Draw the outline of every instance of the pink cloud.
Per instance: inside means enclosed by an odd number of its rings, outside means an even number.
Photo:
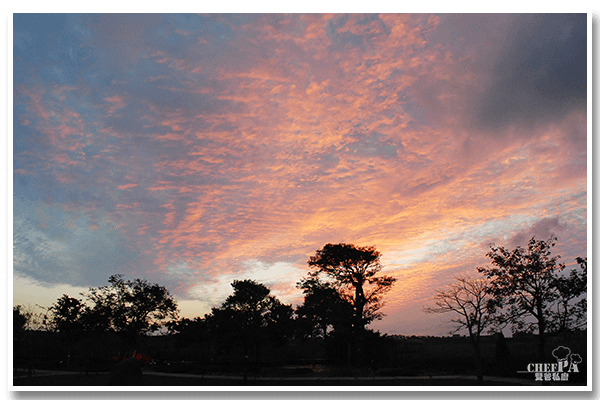
[[[246,231],[246,235],[231,242],[225,253],[235,260],[245,256],[262,257],[273,251],[273,247],[256,245],[268,241],[274,223],[280,223],[283,232],[278,233],[277,249],[292,248],[311,248],[319,245],[318,241],[343,235],[346,239],[388,243],[390,237],[400,237],[395,245],[389,244],[385,249],[403,245],[403,235],[416,235],[443,227],[446,221],[456,221],[467,215],[474,225],[488,220],[491,212],[500,218],[532,206],[527,201],[515,209],[515,202],[486,190],[485,176],[466,172],[470,161],[456,157],[457,145],[447,131],[430,129],[408,130],[411,115],[397,108],[402,104],[397,92],[411,88],[420,79],[433,71],[444,79],[451,79],[443,66],[450,56],[445,49],[426,49],[422,28],[435,29],[436,18],[420,18],[415,22],[406,16],[385,16],[382,21],[360,26],[354,21],[348,22],[346,30],[355,34],[368,33],[372,51],[362,53],[352,50],[345,52],[339,65],[346,77],[332,71],[324,80],[308,80],[305,71],[311,64],[295,69],[285,68],[287,52],[273,53],[274,58],[257,61],[248,72],[229,71],[225,66],[220,76],[228,90],[220,91],[219,98],[245,105],[240,110],[197,115],[209,125],[195,133],[196,138],[210,138],[216,145],[187,152],[185,158],[154,163],[157,170],[172,176],[187,177],[209,176],[217,172],[234,176],[236,182],[245,184],[247,206],[231,213],[208,214],[209,207],[189,203],[165,214],[159,244],[185,248],[181,254],[193,255],[187,261],[194,262],[194,248],[219,241],[220,236]],[[364,125],[401,144],[406,151],[400,159],[378,160],[374,172],[369,169],[374,160],[351,153],[345,153],[329,171],[330,175],[317,175],[321,171],[306,161],[312,155],[361,145],[360,138],[347,136],[356,130],[354,121],[361,121]],[[282,43],[299,43],[310,53],[331,45],[323,30],[326,18],[308,17],[305,29],[297,41],[283,28],[269,28],[268,37]],[[147,188],[152,192],[201,193],[202,199],[223,197],[223,190],[214,191],[214,187],[174,184],[166,182]],[[193,122],[179,117],[155,121],[176,131],[188,131]],[[226,157],[252,151],[259,142],[274,150],[256,154],[246,153],[243,164],[233,164]],[[311,181],[320,193],[315,197],[300,188]],[[183,140],[183,133],[157,135],[156,139]],[[488,171],[495,163],[482,163],[475,171]],[[408,163],[428,165],[427,169],[413,171]],[[207,89],[193,86],[185,90],[209,93]],[[538,166],[531,164],[528,169],[518,168],[522,173],[534,171]],[[513,169],[502,172],[502,177],[515,177]],[[496,194],[506,190],[498,178]],[[392,28],[391,35],[386,36],[382,23]],[[482,198],[498,198],[487,203],[479,203]],[[204,232],[202,239],[194,237],[193,232]],[[452,99],[441,96],[440,101],[449,103]],[[349,184],[339,184],[338,179],[348,179]],[[233,130],[221,129],[225,125],[236,126]],[[209,214],[212,222],[200,222]],[[405,177],[395,175],[402,170]],[[281,26],[291,24],[282,20]],[[272,216],[262,210],[271,210]],[[399,68],[403,73],[394,75]]]
[[[120,95],[114,95],[114,96],[103,99],[111,104],[110,105],[107,110],[108,114],[113,114],[118,110],[127,106],[124,102],[124,98]]]
[[[129,183],[131,184],[127,184],[118,186],[118,189],[121,190],[132,188],[137,186],[137,184],[135,183]]]
[[[189,110],[180,105],[160,107],[142,90],[105,94],[95,109],[102,112],[93,126],[80,111],[37,88],[23,88],[32,122],[49,141],[49,153],[35,165],[41,169],[54,162],[66,170],[55,172],[58,180],[93,193],[102,192],[109,221],[164,274],[176,262],[207,280],[216,280],[222,274],[243,272],[248,259],[272,264],[286,259],[289,268],[304,270],[308,257],[327,242],[347,242],[378,247],[391,274],[399,279],[384,311],[395,318],[409,313],[415,303],[423,303],[456,272],[469,271],[486,259],[482,244],[493,238],[507,240],[517,231],[529,232],[529,227],[548,228],[537,223],[561,216],[560,227],[585,231],[581,217],[587,184],[585,160],[585,115],[572,113],[560,124],[539,126],[531,137],[515,132],[498,138],[464,129],[473,94],[486,85],[478,71],[468,69],[450,47],[428,43],[429,34],[438,28],[441,16],[385,15],[369,20],[356,15],[259,16],[234,32],[240,39],[229,42],[213,59],[200,61],[192,54],[147,49],[157,74],[144,79],[144,85],[199,100]],[[135,124],[119,126],[115,113],[127,106],[135,111]],[[82,176],[80,167],[106,168],[92,178]],[[277,290],[291,295],[295,288],[278,283]],[[69,98],[73,91],[64,89],[58,96]],[[15,174],[31,173],[29,168],[19,168]],[[193,51],[210,42],[200,39]],[[192,287],[188,280],[179,287]]]

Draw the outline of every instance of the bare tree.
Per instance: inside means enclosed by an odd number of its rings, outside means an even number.
[[[475,279],[468,277],[456,277],[454,283],[449,286],[446,290],[436,291],[434,298],[435,306],[424,307],[424,311],[428,313],[451,313],[456,316],[449,321],[456,324],[456,332],[466,328],[469,334],[470,340],[475,352],[476,360],[477,374],[479,383],[483,382],[483,368],[481,352],[480,339],[482,333],[489,329],[494,321],[493,314],[494,308],[493,297],[488,290],[488,281],[484,279]]]

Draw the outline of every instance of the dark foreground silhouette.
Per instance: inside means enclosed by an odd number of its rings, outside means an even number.
[[[382,359],[370,366],[358,367],[343,366],[334,359],[309,359],[300,357],[310,355],[310,345],[293,352],[288,346],[287,360],[280,358],[264,349],[263,358],[270,361],[258,364],[244,363],[242,359],[217,362],[201,358],[201,350],[188,347],[178,350],[170,337],[155,337],[148,350],[154,349],[154,353],[171,356],[156,362],[140,352],[135,359],[109,360],[93,359],[94,368],[90,368],[88,363],[72,362],[70,366],[50,358],[39,357],[31,369],[25,363],[16,363],[13,382],[15,386],[268,386],[479,386],[468,337],[398,337],[382,339],[389,347],[380,350],[377,354],[388,356],[387,361]],[[519,386],[530,385],[573,386],[586,384],[586,373],[584,364],[579,364],[579,372],[570,374],[568,381],[536,381],[535,374],[519,372],[526,370],[529,363],[536,362],[535,336],[526,335],[499,339],[493,336],[482,337],[482,347],[485,363],[483,386]],[[553,337],[549,343],[553,346],[563,345],[569,347],[573,353],[585,354],[585,335]]]
[[[256,377],[244,381],[242,377],[194,377],[179,375],[159,375],[152,373],[144,374],[144,383],[137,386],[277,386],[477,386],[477,376],[439,376],[418,378],[414,377],[367,377],[293,378],[278,378]],[[106,386],[109,379],[107,374],[99,374],[97,375],[54,375],[18,378],[14,379],[14,385],[25,386]],[[503,380],[495,376],[484,382],[484,386],[525,386],[533,383],[522,380]]]
[[[309,259],[310,273],[297,284],[304,294],[304,303],[294,308],[279,301],[264,284],[251,280],[233,280],[233,293],[204,317],[178,318],[177,304],[166,288],[140,279],[126,280],[120,275],[110,276],[108,285],[89,289],[82,299],[64,295],[37,321],[38,329],[32,329],[33,314],[18,305],[13,310],[15,385],[92,386],[317,385],[334,386],[347,385],[423,386],[432,385],[585,385],[587,374],[586,288],[587,259],[577,258],[578,265],[567,274],[549,250],[557,239],[552,237],[546,241],[531,239],[527,248],[518,247],[512,251],[499,247],[491,246],[492,266],[477,270],[485,275],[484,279],[458,279],[460,284],[439,293],[433,312],[458,312],[454,323],[468,331],[469,336],[421,337],[382,334],[367,328],[370,322],[381,318],[382,296],[388,292],[396,279],[381,274],[380,253],[373,247],[359,247],[347,244],[327,244]],[[497,333],[510,326],[515,336],[508,339]],[[544,289],[530,294],[530,287],[539,287]],[[535,320],[523,319],[523,315],[535,316]]]

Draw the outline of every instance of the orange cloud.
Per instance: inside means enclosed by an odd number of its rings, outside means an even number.
[[[508,240],[515,229],[525,232],[539,219],[561,217],[559,226],[584,232],[586,208],[585,146],[581,147],[581,133],[569,128],[585,126],[585,114],[570,114],[561,124],[540,126],[526,136],[516,129],[501,137],[462,128],[469,115],[470,90],[479,91],[486,83],[448,46],[427,43],[443,17],[423,15],[391,15],[370,16],[354,15],[259,16],[232,30],[234,38],[200,39],[184,51],[162,47],[158,52],[148,44],[153,76],[142,78],[144,84],[98,97],[103,100],[87,108],[94,122],[67,100],[78,91],[64,89],[61,93],[25,86],[22,91],[31,123],[48,143],[48,152],[39,157],[23,152],[17,156],[29,163],[14,172],[20,175],[52,165],[56,179],[75,189],[84,188],[94,201],[100,198],[110,223],[164,276],[175,270],[187,275],[174,283],[181,291],[249,271],[248,260],[289,271],[290,276],[306,269],[306,260],[328,241],[378,246],[389,274],[399,278],[384,312],[398,316],[425,301],[456,272],[471,270],[485,260],[485,243],[490,240]],[[189,100],[162,106],[155,100],[156,93],[173,94]],[[277,290],[293,297],[294,287],[278,282]],[[424,111],[429,105],[440,112],[439,116]],[[123,80],[115,80],[114,86],[129,84]],[[575,249],[580,237],[569,240]]]
[[[137,186],[137,184],[133,183],[129,183],[131,184],[127,184],[118,186],[118,189],[121,190],[132,188]]]

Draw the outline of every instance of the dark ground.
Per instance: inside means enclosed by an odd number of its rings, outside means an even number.
[[[400,377],[292,377],[281,378],[249,377],[245,383],[242,376],[220,376],[214,377],[145,372],[143,386],[282,386],[477,386],[477,382],[474,376],[440,376]],[[109,386],[109,374],[105,373],[92,374],[76,373],[70,373],[65,375],[53,374],[49,371],[39,371],[32,377],[28,377],[20,372],[14,374],[14,386]],[[519,386],[536,385],[532,380],[503,379],[496,377],[486,377],[484,381],[484,386]],[[564,386],[564,384],[552,383],[553,386]],[[45,372],[49,375],[41,375]]]
[[[168,363],[143,366],[143,386],[369,386],[477,386],[473,350],[467,337],[414,337],[383,342],[386,346],[373,353],[379,357],[371,366],[360,369],[342,366],[338,364],[317,362],[322,353],[303,343],[297,346],[267,351],[261,356],[272,363],[263,363],[254,370],[233,357],[224,361],[211,363],[203,360],[203,348],[193,344],[181,347],[174,346],[168,338],[157,337],[145,352],[162,357],[169,355]],[[51,335],[44,334],[37,340],[32,340],[28,353],[36,357],[14,357],[13,384],[17,390],[21,386],[106,386],[110,384],[110,372],[114,362],[108,359],[87,357],[88,363],[79,364],[77,359],[72,359],[69,368],[64,363],[64,348],[53,344]],[[526,370],[528,363],[544,361],[537,358],[535,337],[507,338],[507,349],[499,354],[496,339],[492,337],[483,337],[484,386],[510,386],[537,385],[534,374],[517,372]],[[571,373],[567,382],[544,382],[551,386],[585,386],[587,361],[586,338],[582,336],[573,338],[552,337],[547,342],[548,353],[560,345],[569,347],[573,353],[581,354],[585,360],[579,366],[579,373]],[[33,377],[28,377],[27,366],[33,369]],[[245,382],[242,375],[246,369],[248,378]]]

